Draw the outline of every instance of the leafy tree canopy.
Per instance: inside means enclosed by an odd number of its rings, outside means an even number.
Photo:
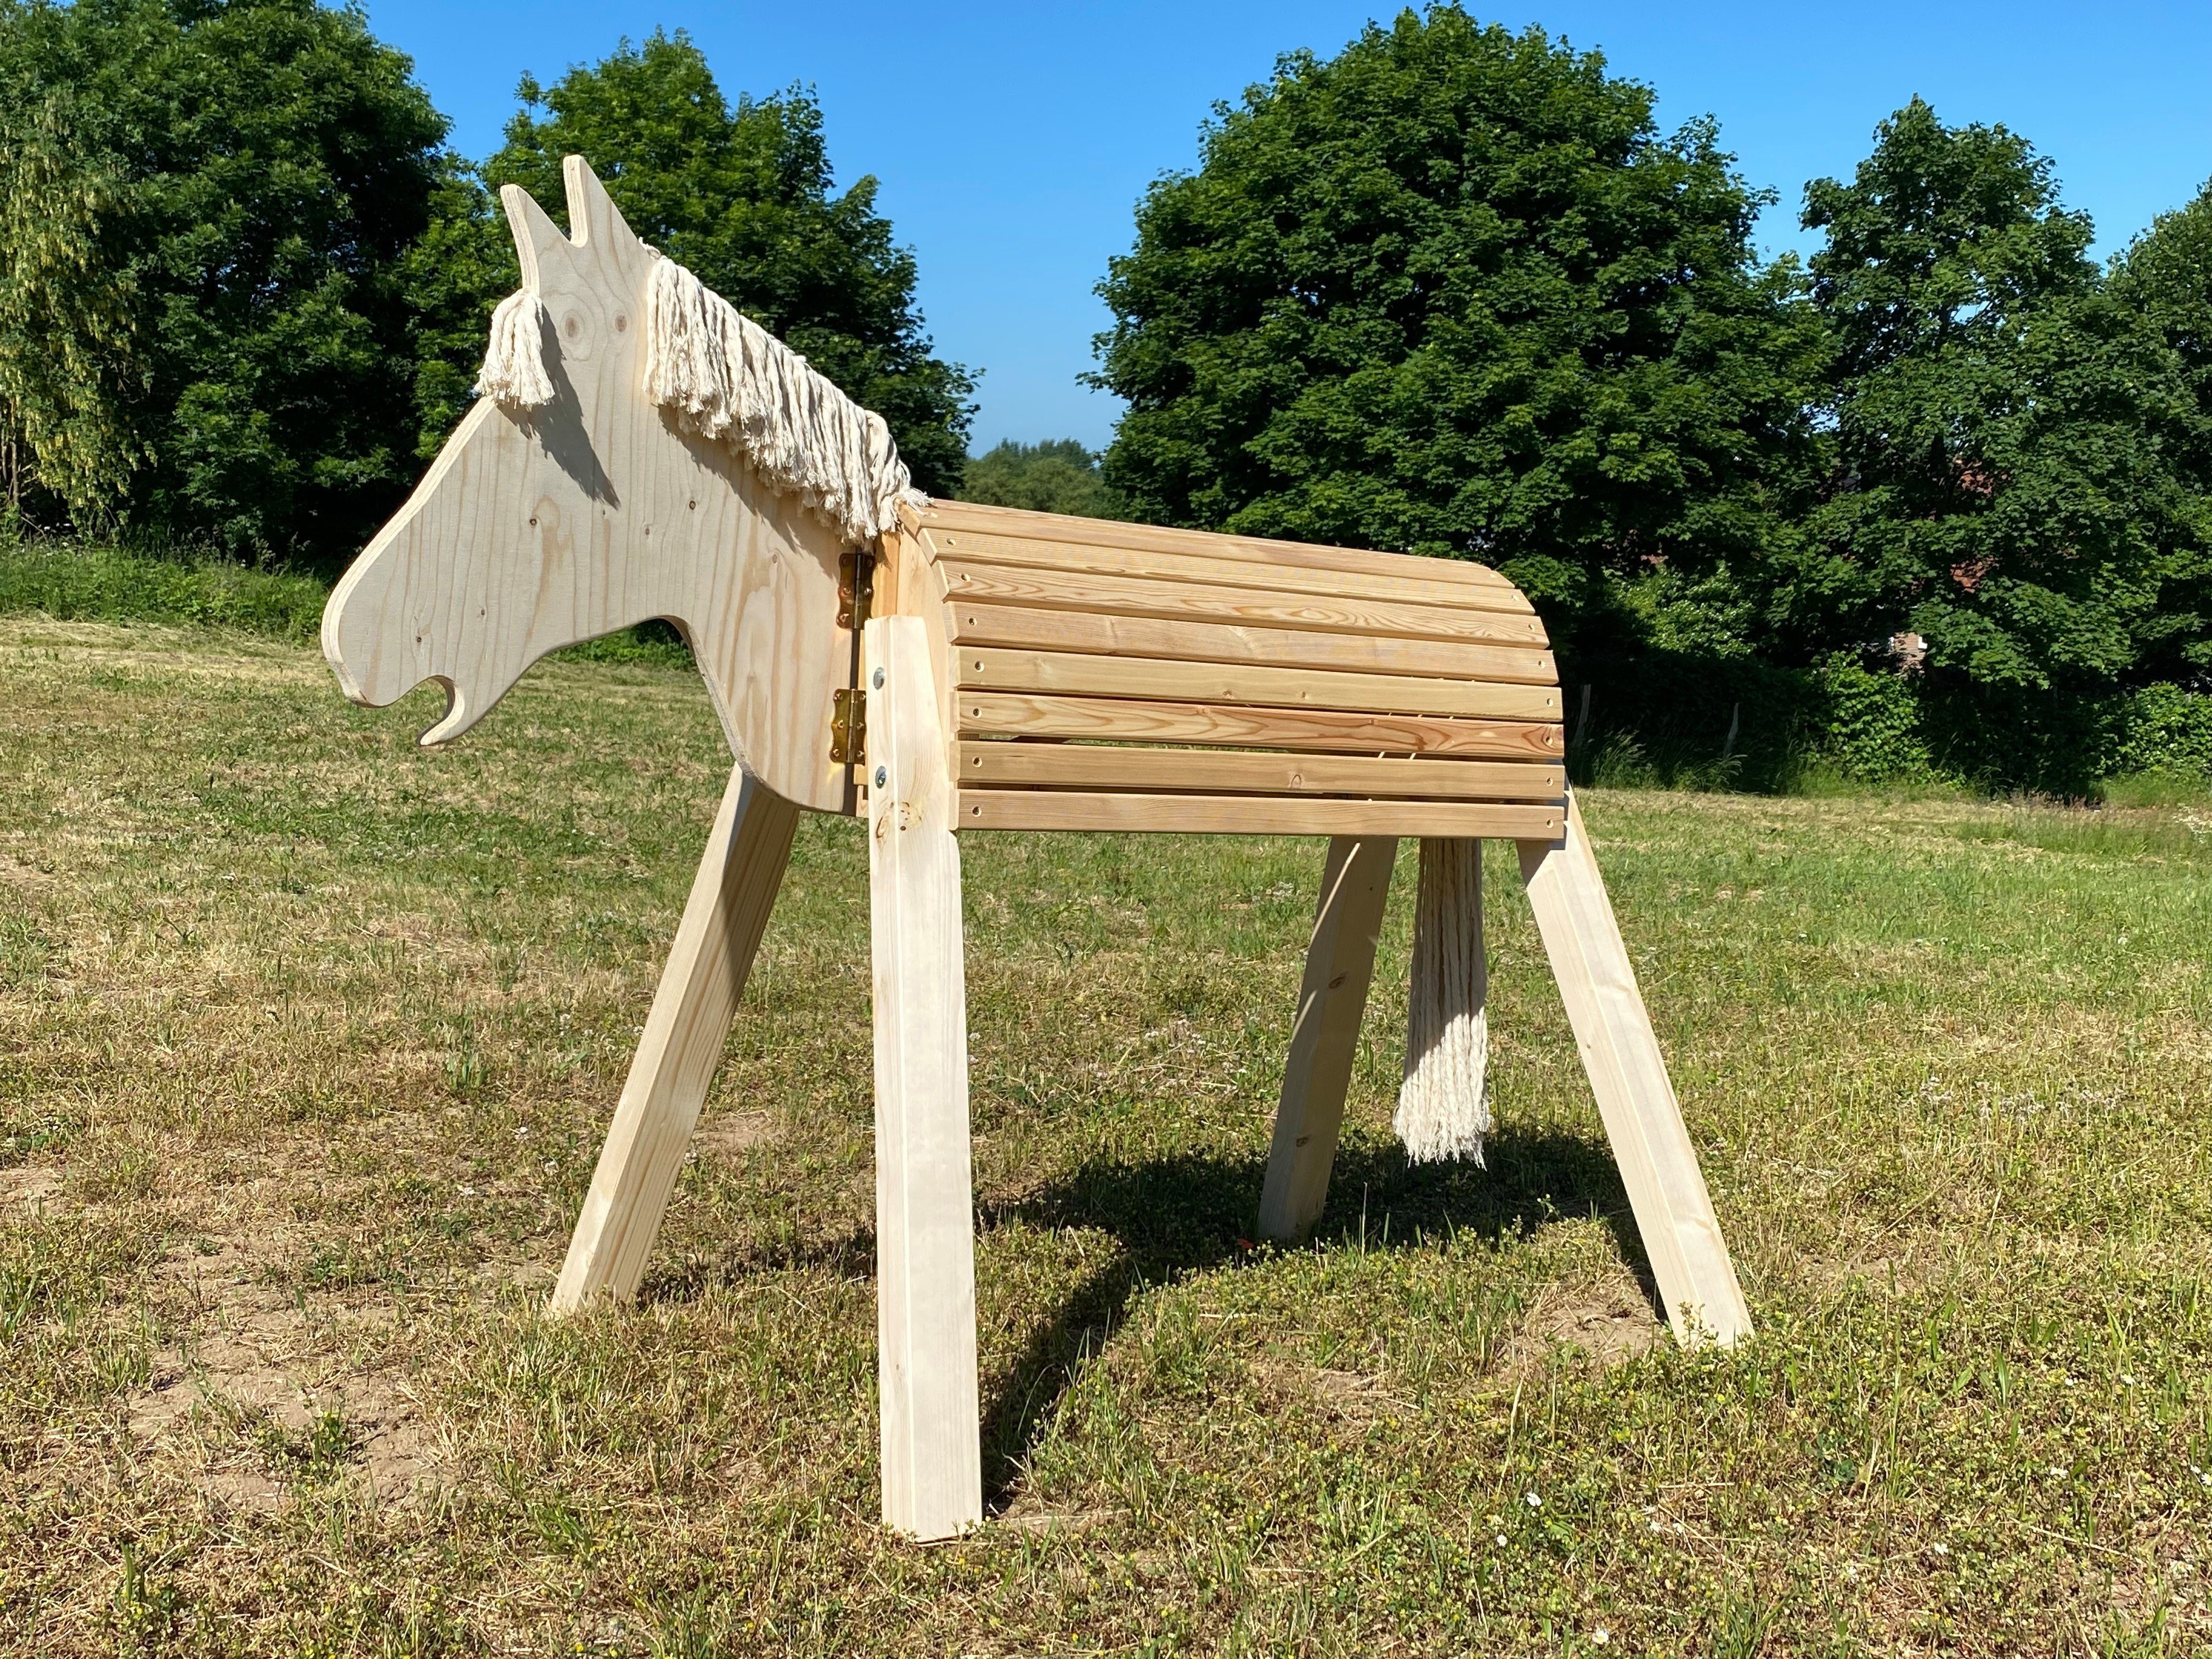
[[[1738,178],[1706,121],[1663,137],[1652,122],[1653,94],[1533,28],[1517,36],[1443,4],[1366,30],[1333,60],[1296,53],[1206,128],[1200,169],[1156,182],[1139,207],[1134,251],[1115,261],[1100,290],[1115,314],[1093,380],[1129,402],[1104,472],[1140,519],[1485,560],[1503,566],[1563,623],[1614,574],[1673,563],[1705,568],[1787,534],[1786,509],[1814,477],[1814,438],[1804,414],[1819,356],[1818,331],[1792,296],[1793,270],[1757,267],[1747,239],[1762,198]]]
[[[1832,499],[1813,519],[1806,562],[1776,586],[1777,608],[1841,643],[1908,627],[1925,636],[1935,689],[1957,701],[1961,743],[2019,750],[2034,726],[2058,753],[2082,751],[2081,727],[2094,702],[2115,687],[2210,665],[2197,608],[2172,603],[2202,579],[2207,506],[2176,463],[2192,450],[2201,420],[2179,357],[2154,325],[2108,288],[2085,254],[2090,225],[2059,205],[2048,164],[2002,127],[1946,127],[1917,100],[1881,125],[1875,151],[1850,184],[1822,179],[1808,189],[1805,224],[1829,231],[1829,244],[1810,261],[1814,298],[1838,346],[1829,396],[1837,466]]]
[[[53,298],[52,347],[42,375],[0,370],[11,444],[29,456],[33,484],[90,519],[109,503],[167,532],[255,555],[354,547],[412,478],[406,253],[427,226],[445,127],[399,55],[374,41],[358,10],[328,10],[309,0],[0,0],[0,119],[9,147],[11,188],[41,191],[57,212],[11,210],[0,234],[0,333],[20,330],[25,306]]]
[[[1008,440],[967,462],[958,498],[970,501],[1093,518],[1122,518],[1120,502],[1101,477],[1099,457],[1073,438],[1030,443]]]
[[[851,396],[883,415],[921,489],[951,495],[963,475],[972,379],[963,368],[933,357],[914,301],[915,258],[893,242],[890,223],[875,210],[877,180],[866,176],[835,195],[818,104],[803,89],[727,103],[697,48],[683,34],[655,33],[640,47],[627,44],[595,66],[574,68],[550,89],[526,78],[518,93],[526,106],[507,126],[505,146],[485,167],[488,184],[520,183],[558,217],[565,217],[561,158],[572,152],[588,158],[633,228],[799,352]]]

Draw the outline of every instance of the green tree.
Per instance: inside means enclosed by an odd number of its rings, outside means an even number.
[[[1073,438],[1025,443],[1008,439],[967,462],[958,497],[964,501],[1106,520],[1124,516],[1119,501],[1102,480],[1099,456]]]
[[[566,153],[586,155],[638,234],[690,267],[704,283],[793,346],[850,395],[884,416],[920,488],[950,495],[962,477],[972,377],[933,356],[914,301],[915,258],[893,242],[890,223],[875,210],[877,180],[866,176],[835,196],[818,104],[801,88],[729,105],[689,38],[657,33],[638,48],[628,43],[595,66],[574,68],[550,89],[526,78],[519,91],[526,106],[507,126],[505,146],[485,167],[490,184],[520,183],[559,217],[565,210],[559,168]]]
[[[56,91],[41,99],[21,96],[0,103],[0,475],[9,521],[24,522],[27,498],[50,497],[78,525],[103,528],[124,506],[131,480],[145,457],[128,423],[125,406],[143,375],[137,359],[136,281],[118,246],[124,194],[114,159],[87,143],[68,94]]]
[[[1800,637],[1850,643],[1911,628],[1928,641],[1924,690],[1952,764],[1992,779],[2076,788],[2096,776],[2119,687],[2166,677],[2203,652],[2203,618],[2172,602],[2201,580],[2206,547],[2206,501],[2176,462],[2191,451],[2199,417],[2178,356],[2142,312],[2108,289],[2087,254],[2088,220],[2060,206],[2049,162],[2003,127],[1947,127],[1917,99],[1881,126],[1875,151],[1849,185],[1826,179],[1808,185],[1803,223],[1828,235],[1810,262],[1814,299],[1834,340],[1835,374],[1827,398],[1837,465],[1830,498],[1813,517],[1799,561],[1774,581],[1772,608]]]
[[[54,360],[111,355],[123,340],[110,313],[125,305],[137,372],[109,372],[100,404],[129,436],[107,448],[104,486],[149,526],[250,554],[340,556],[356,547],[412,480],[412,346],[404,258],[428,223],[446,125],[411,77],[409,60],[374,40],[360,12],[325,9],[311,0],[0,0],[0,109],[16,131],[49,100],[67,111],[107,229],[84,305],[62,315]],[[12,235],[5,264],[17,276],[35,262]],[[82,507],[93,495],[55,490]]]
[[[1486,560],[1523,583],[1570,649],[1626,579],[1665,564],[1693,579],[1764,555],[1816,473],[1817,441],[1803,415],[1818,364],[1819,331],[1794,297],[1794,270],[1757,266],[1747,239],[1763,198],[1738,178],[1708,121],[1663,137],[1652,122],[1653,94],[1532,28],[1518,36],[1443,4],[1367,29],[1331,61],[1295,53],[1206,127],[1199,170],[1159,179],[1138,208],[1136,245],[1100,285],[1115,325],[1098,339],[1098,384],[1129,403],[1103,471],[1146,520]]]

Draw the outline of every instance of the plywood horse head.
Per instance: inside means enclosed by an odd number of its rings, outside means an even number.
[[[412,495],[334,591],[324,624],[325,648],[349,696],[383,705],[432,680],[450,696],[426,744],[459,737],[545,652],[651,617],[670,619],[690,641],[737,761],[552,1301],[557,1311],[635,1292],[784,872],[799,809],[866,816],[871,830],[883,1507],[890,1524],[928,1538],[981,1519],[958,834],[1001,829],[1311,834],[1331,838],[1260,1210],[1263,1234],[1295,1238],[1321,1213],[1399,836],[1424,838],[1415,985],[1457,972],[1480,1012],[1480,837],[1510,838],[1676,1334],[1734,1340],[1750,1320],[1564,769],[1559,688],[1540,621],[1510,582],[1475,565],[939,503],[914,496],[878,422],[637,240],[585,164],[568,161],[568,234],[514,186],[502,192],[525,281],[495,323],[507,362]]]

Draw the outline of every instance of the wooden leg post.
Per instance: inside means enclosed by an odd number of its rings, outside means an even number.
[[[1304,1234],[1323,1209],[1396,850],[1395,837],[1334,837],[1328,849],[1319,908],[1304,969],[1258,1220],[1261,1236],[1287,1243]]]
[[[867,623],[863,639],[872,934],[880,1420],[883,1512],[886,1525],[925,1540],[951,1536],[982,1520],[961,883],[953,794],[925,624],[915,617],[890,617]]]
[[[799,811],[739,769],[732,774],[549,1308],[555,1313],[574,1312],[600,1294],[624,1299],[635,1294],[727,1036],[787,866]]]
[[[1577,804],[1571,793],[1562,840],[1518,843],[1523,878],[1669,1320],[1679,1340],[1701,1331],[1724,1345],[1751,1331],[1750,1317]]]

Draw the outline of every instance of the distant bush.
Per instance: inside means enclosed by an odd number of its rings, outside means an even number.
[[[316,639],[329,588],[316,578],[288,571],[257,569],[212,556],[157,557],[118,547],[46,541],[0,542],[0,614],[40,614],[62,621],[94,621],[227,627],[301,644]]]
[[[1117,519],[1126,516],[1120,497],[1102,481],[1099,457],[1073,438],[1029,443],[1008,440],[967,462],[958,498],[968,501],[1100,519]]]
[[[2134,691],[2126,701],[2111,770],[2114,775],[2165,772],[2212,776],[2212,695],[2189,691],[2172,684],[2156,684]]]
[[[1871,669],[1850,655],[1838,653],[1822,665],[1818,681],[1826,704],[1818,746],[1820,755],[1846,778],[1859,781],[1879,782],[1923,778],[1933,772],[1932,759],[1921,729],[1921,708],[1911,683],[1898,673]]]

